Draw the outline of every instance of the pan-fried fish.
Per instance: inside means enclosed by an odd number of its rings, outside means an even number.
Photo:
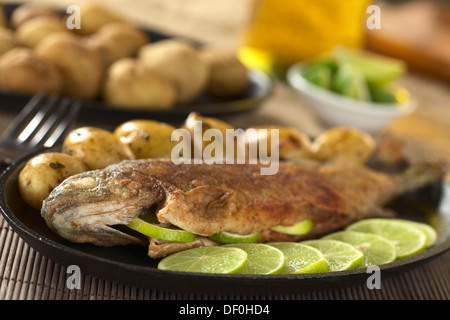
[[[398,195],[440,179],[444,173],[442,165],[413,165],[400,174],[385,174],[360,165],[336,165],[311,167],[298,163],[280,163],[278,173],[274,175],[260,175],[260,165],[240,164],[175,164],[168,160],[148,160],[124,161],[101,170],[90,171],[70,177],[58,186],[43,203],[42,215],[49,227],[67,240],[79,243],[86,242],[101,246],[123,245],[141,243],[143,239],[119,230],[116,225],[125,225],[132,219],[153,209],[159,221],[170,224],[204,237],[223,231],[241,234],[261,232],[261,241],[301,240],[306,236],[290,236],[269,230],[274,225],[291,225],[310,218],[313,222],[313,230],[305,237],[316,237],[343,228],[353,222],[364,218],[388,214],[382,206]],[[152,241],[149,256],[160,257],[173,252],[190,246],[185,244],[169,245]],[[213,245],[213,242],[200,240],[196,245]]]

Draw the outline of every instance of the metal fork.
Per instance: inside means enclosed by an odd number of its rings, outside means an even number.
[[[45,93],[39,93],[34,96],[30,100],[16,117],[2,136],[0,142],[0,160],[8,165],[23,156],[44,147],[52,147],[62,138],[70,127],[70,125],[77,117],[82,104],[75,102],[66,97],[62,98],[56,95],[47,96]]]

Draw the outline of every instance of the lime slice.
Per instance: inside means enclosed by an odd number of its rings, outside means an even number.
[[[331,69],[325,65],[323,64],[314,64],[308,66],[304,69],[303,74],[302,74],[305,79],[314,84],[325,89],[329,89],[331,85],[332,73]]]
[[[381,236],[374,234],[352,231],[339,231],[326,236],[322,239],[327,239],[340,241],[348,243],[352,245],[363,253],[363,258],[360,267],[367,267],[373,265],[381,265],[395,261],[396,257],[396,249],[394,244],[390,241]]]
[[[247,258],[247,253],[241,249],[232,247],[214,246],[204,246],[178,252],[162,259],[156,267],[161,270],[207,273],[215,273],[232,274],[241,272],[246,264]]]
[[[291,226],[277,226],[270,228],[271,230],[282,233],[292,235],[301,235],[306,234],[311,230],[313,226],[313,222],[310,220],[306,220]]]
[[[266,244],[256,243],[243,243],[239,244],[229,244],[224,247],[234,247],[239,248],[247,252],[247,261],[244,269],[239,273],[244,274],[280,274],[283,270],[285,259],[284,254],[278,249],[272,246]]]
[[[174,226],[168,224],[152,223],[146,221],[138,217],[130,221],[127,225],[130,228],[149,237],[153,238],[167,241],[182,242],[191,242],[195,240],[196,234],[186,231],[180,229]]]
[[[425,233],[414,227],[394,220],[381,218],[374,218],[359,221],[349,226],[346,230],[378,234],[379,235],[393,242],[396,247],[397,259],[400,259],[417,254],[425,249],[426,241],[426,237]]]
[[[427,224],[413,221],[407,220],[396,219],[395,221],[402,223],[405,223],[416,228],[425,233],[426,237],[426,243],[425,247],[428,248],[434,246],[437,240],[437,233],[434,228]]]
[[[285,274],[296,274],[319,273],[328,271],[328,265],[325,256],[318,250],[312,247],[300,243],[290,242],[277,242],[268,244],[282,251],[285,257],[285,262],[283,272]]]
[[[397,103],[397,99],[396,94],[397,89],[394,88],[390,86],[384,86],[382,87],[372,88],[370,91],[372,101],[378,103],[386,103],[390,104]]]
[[[234,233],[226,232],[221,232],[219,233],[213,234],[213,235],[209,237],[213,240],[223,244],[247,243],[253,243],[258,242],[258,241],[260,237],[260,233],[259,232],[248,234],[243,235]]]
[[[338,69],[333,79],[333,90],[338,93],[352,99],[366,101],[370,101],[370,91],[363,74],[360,70],[351,64],[342,64]]]
[[[361,50],[352,49],[341,47],[339,47],[332,52],[339,65],[350,63],[360,70],[368,83],[379,86],[393,81],[402,76],[406,71],[406,66],[404,62],[400,60],[391,58]]]
[[[336,271],[349,270],[358,268],[361,264],[363,259],[363,253],[350,244],[341,241],[320,239],[318,240],[311,240],[302,242],[302,243],[313,247],[321,251],[327,260],[329,271]]]

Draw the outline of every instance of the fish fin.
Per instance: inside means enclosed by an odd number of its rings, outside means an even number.
[[[202,203],[205,210],[213,209],[216,207],[221,207],[225,205],[232,194],[231,191],[224,188],[215,186],[206,185],[204,186],[200,186],[193,189],[185,193],[186,197],[198,199],[198,203]]]

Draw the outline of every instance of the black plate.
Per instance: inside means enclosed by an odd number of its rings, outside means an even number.
[[[123,116],[134,117],[144,117],[156,119],[165,119],[173,117],[185,117],[190,113],[194,111],[206,116],[214,116],[229,115],[254,110],[272,93],[272,84],[270,78],[263,73],[256,70],[249,70],[250,84],[246,91],[240,95],[231,99],[222,100],[214,99],[206,94],[202,94],[191,103],[184,105],[180,105],[170,110],[144,110],[140,109],[112,107],[102,100],[81,101],[83,107],[85,111],[93,111],[104,116],[106,111],[112,117],[119,117]],[[32,97],[6,91],[0,89],[0,100],[11,101],[14,107],[18,105],[22,105]],[[141,28],[149,37],[152,43],[175,37],[157,30],[150,30],[146,28]],[[20,5],[17,4],[5,4],[5,11],[8,18],[10,17],[12,12]],[[199,48],[202,44],[191,39],[187,39]]]
[[[220,294],[259,294],[264,291],[271,294],[282,293],[293,293],[352,285],[365,285],[369,275],[365,269],[305,275],[274,275],[268,276],[203,274],[163,271],[155,269],[159,261],[147,257],[145,248],[132,246],[105,248],[87,244],[75,244],[62,239],[48,228],[38,212],[29,208],[22,200],[18,190],[18,176],[30,155],[9,167],[0,177],[0,208],[4,217],[13,229],[28,244],[43,255],[63,265],[78,265],[83,273],[90,274],[108,280],[139,287],[176,292]],[[399,217],[429,223],[438,231],[438,239],[435,246],[409,258],[380,266],[383,277],[392,276],[407,269],[412,268],[441,254],[450,248],[450,187],[447,183],[439,182],[398,199],[390,205],[398,212]]]

